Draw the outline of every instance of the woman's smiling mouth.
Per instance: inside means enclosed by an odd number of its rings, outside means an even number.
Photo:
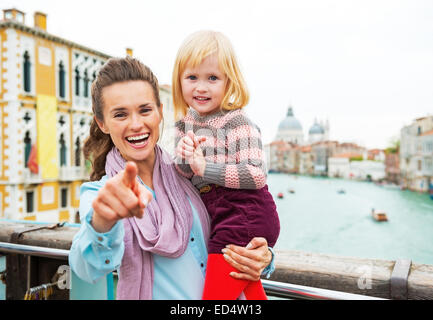
[[[128,143],[135,147],[140,147],[145,145],[149,137],[149,133],[146,133],[142,134],[131,136],[125,138]]]

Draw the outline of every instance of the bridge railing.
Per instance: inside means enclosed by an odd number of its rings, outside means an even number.
[[[262,280],[266,293],[270,296],[291,299],[327,299],[350,300],[393,299],[433,299],[433,265],[414,264],[409,260],[401,260],[395,261],[346,257],[296,251],[276,251],[276,269],[269,280]],[[36,229],[48,225],[43,223],[30,223],[0,220],[0,299],[22,299],[33,288],[39,288],[43,284],[52,285],[50,299],[115,299],[116,274],[111,273],[96,284],[88,284],[77,277],[68,267],[68,256],[73,237],[78,230],[78,225],[61,225],[53,226],[49,229]]]

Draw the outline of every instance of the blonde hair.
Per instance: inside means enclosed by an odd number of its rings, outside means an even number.
[[[227,76],[226,92],[221,104],[222,109],[230,110],[242,108],[248,104],[249,98],[249,93],[244,79],[239,67],[234,50],[228,38],[219,32],[211,31],[198,31],[187,37],[179,48],[175,62],[172,78],[172,93],[174,105],[175,116],[185,116],[189,107],[183,97],[181,83],[181,77],[186,67],[190,67],[194,68],[200,64],[207,57],[213,54],[217,54],[219,67]]]

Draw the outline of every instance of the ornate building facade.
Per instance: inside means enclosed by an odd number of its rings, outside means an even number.
[[[429,190],[433,191],[433,118],[432,114],[427,116],[415,119],[411,124],[402,128],[400,135],[400,167],[402,183],[404,187],[413,190],[425,192]]]
[[[76,222],[79,204],[79,189],[81,184],[88,179],[89,175],[82,151],[83,144],[88,135],[92,117],[90,88],[99,68],[111,57],[107,54],[50,34],[46,30],[47,16],[37,11],[34,15],[35,26],[30,27],[25,24],[25,14],[17,9],[3,10],[3,18],[0,22],[0,68],[1,72],[0,89],[0,218],[56,222],[61,221]],[[161,98],[164,108],[165,141],[170,142],[170,128],[175,123],[171,119],[172,109],[170,87],[161,87]]]

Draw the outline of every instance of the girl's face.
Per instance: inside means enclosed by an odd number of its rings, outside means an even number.
[[[213,54],[205,58],[200,65],[194,68],[187,66],[181,75],[181,85],[183,97],[186,103],[195,110],[202,116],[211,114],[221,109],[221,103],[225,95],[227,80],[227,76],[219,68],[217,55]]]
[[[110,135],[114,144],[119,150],[126,161],[150,161],[153,165],[154,157],[154,149],[159,137],[159,125],[161,120],[162,106],[157,105],[151,85],[145,81],[129,81],[116,83],[104,88],[102,92],[103,110],[104,121],[96,120],[99,126],[103,132]]]

